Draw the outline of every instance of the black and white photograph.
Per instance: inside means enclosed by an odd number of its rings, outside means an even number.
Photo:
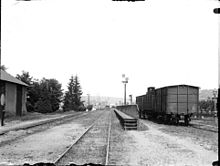
[[[215,166],[219,166],[218,149],[218,122],[220,103],[220,0],[214,0],[48,0],[1,0],[0,75],[0,166]]]

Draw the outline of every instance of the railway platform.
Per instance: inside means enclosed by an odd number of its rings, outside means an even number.
[[[122,126],[125,130],[137,130],[137,119],[134,118],[116,109],[113,111],[117,114],[116,115],[118,118]]]
[[[33,120],[21,121],[17,123],[13,123],[13,122],[6,124],[8,125],[0,126],[0,135],[4,135],[4,134],[9,132],[12,131],[23,130],[37,126],[38,126],[48,123],[58,120],[60,120],[66,118],[75,116],[81,113],[74,113],[72,114],[62,115],[58,115],[54,117],[50,117],[38,119]]]

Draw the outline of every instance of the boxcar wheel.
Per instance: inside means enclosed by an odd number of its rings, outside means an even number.
[[[174,118],[176,119],[176,125],[179,125],[179,118],[178,117]]]
[[[165,115],[164,114],[163,119],[164,124],[167,124],[167,115]]]
[[[189,119],[187,115],[184,117],[184,119],[185,125],[188,126],[189,124]]]
[[[165,115],[165,119],[163,120],[165,120],[165,124],[170,124],[171,122],[172,121],[170,116],[169,115]]]

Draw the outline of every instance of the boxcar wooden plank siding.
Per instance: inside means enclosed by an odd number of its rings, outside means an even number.
[[[177,101],[177,94],[170,94],[168,95],[167,96],[167,102],[172,103],[176,103]]]
[[[177,94],[177,87],[171,87],[167,89],[167,94]]]
[[[176,113],[180,114],[188,112],[187,111],[187,103],[186,102],[184,103],[178,103],[178,112]],[[189,109],[188,108],[188,110],[189,110]]]
[[[178,99],[178,103],[187,103],[187,94],[179,94]]]
[[[166,114],[175,114],[177,118],[183,114],[188,116],[186,117],[189,117],[198,112],[198,102],[199,88],[194,86],[186,85],[177,85],[175,86],[169,86],[161,88],[155,89],[153,88],[144,95],[142,96],[138,96],[136,99],[140,110],[141,116],[146,114],[150,114],[150,116],[155,116],[160,115],[164,116]]]
[[[187,87],[183,86],[179,86],[178,89],[178,93],[179,95],[184,94],[186,95],[187,93]]]
[[[166,111],[169,115],[171,112],[176,113],[177,111],[177,103],[167,103]]]

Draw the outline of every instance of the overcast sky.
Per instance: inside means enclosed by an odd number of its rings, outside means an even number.
[[[27,71],[35,78],[41,79],[42,77],[51,78],[55,78],[62,84],[64,91],[71,76],[78,74],[84,94],[107,96],[123,97],[122,73],[129,77],[129,81],[127,85],[127,94],[140,95],[144,94],[149,86],[160,87],[179,84],[186,84],[198,86],[202,89],[218,88],[218,15],[213,13],[213,9],[219,6],[219,2],[215,0],[149,0],[137,2],[116,1],[106,0],[40,0],[28,1],[2,0],[2,44],[1,63],[8,68],[7,72],[13,75],[21,74],[22,70]]]

